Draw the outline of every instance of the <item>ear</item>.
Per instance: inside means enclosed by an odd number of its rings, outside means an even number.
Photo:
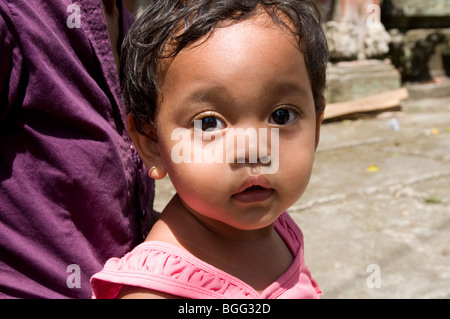
[[[315,150],[317,150],[320,138],[320,131],[321,125],[323,121],[324,116],[325,102],[322,102],[323,104],[320,109],[323,111],[317,112],[316,113],[316,124],[315,141]]]
[[[149,174],[152,178],[156,179],[160,179],[164,178],[167,173],[159,149],[156,139],[147,136],[139,133],[136,128],[134,120],[131,114],[127,114],[127,130],[141,159],[144,163],[147,168],[150,168]]]

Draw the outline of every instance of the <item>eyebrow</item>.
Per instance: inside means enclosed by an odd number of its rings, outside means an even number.
[[[281,94],[294,94],[306,99],[307,98],[311,97],[312,99],[312,91],[308,83],[308,86],[302,85],[298,83],[294,83],[289,81],[284,81],[282,82],[271,82],[267,85],[266,85],[265,89],[269,92]]]
[[[218,99],[222,99],[227,101],[234,100],[234,99],[223,86],[216,86],[204,87],[194,92],[187,97],[184,101],[185,104],[195,103],[215,100]],[[286,81],[280,82],[277,81],[268,83],[264,87],[264,92],[269,92],[272,94],[290,94],[299,96],[302,98],[312,98],[312,90],[308,87],[295,83]]]
[[[228,100],[233,99],[226,89],[220,86],[211,86],[209,87],[204,87],[200,89],[195,91],[187,97],[184,101],[184,103],[188,105],[192,103],[195,103],[215,100],[219,98],[219,99]]]

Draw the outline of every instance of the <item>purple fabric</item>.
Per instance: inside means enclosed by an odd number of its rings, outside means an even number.
[[[120,257],[142,241],[149,229],[154,187],[135,151],[125,129],[125,113],[121,102],[119,81],[100,0],[0,0],[0,298],[91,298],[90,276],[102,269],[106,260],[114,256]],[[67,20],[74,11],[67,8],[73,3],[79,6],[81,27],[68,28]],[[124,12],[121,19],[124,33],[132,23],[132,16]]]

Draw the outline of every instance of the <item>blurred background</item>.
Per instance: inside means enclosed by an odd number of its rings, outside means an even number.
[[[311,183],[304,195],[289,211],[304,233],[306,263],[323,291],[323,298],[450,298],[450,7],[450,0],[315,0],[321,10],[330,52],[328,70],[327,107]],[[157,192],[154,208],[161,211],[175,192],[169,178],[156,182]],[[130,10],[137,18],[149,0],[127,1]]]

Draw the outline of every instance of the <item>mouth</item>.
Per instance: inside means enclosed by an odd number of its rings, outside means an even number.
[[[262,202],[271,197],[275,190],[272,187],[269,181],[265,177],[260,175],[261,176],[251,176],[244,181],[244,182],[232,196],[233,199],[239,202],[245,203],[249,203]]]

